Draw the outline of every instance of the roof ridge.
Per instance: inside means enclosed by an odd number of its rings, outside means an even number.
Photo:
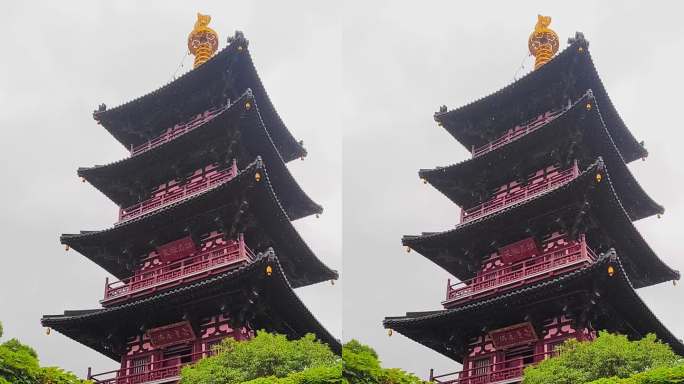
[[[597,167],[603,167],[603,159],[599,156],[595,162],[590,165],[575,178],[564,184],[558,186],[558,187],[546,190],[534,196],[533,198],[517,202],[488,215],[482,216],[469,221],[457,224],[456,227],[445,231],[435,232],[428,235],[408,235],[404,237],[413,236],[411,240],[421,239],[422,240],[428,238],[442,236],[449,233],[454,232],[491,219],[520,206],[526,205],[540,198],[568,187],[572,184],[576,184],[580,180],[586,177],[589,173],[591,171]]]
[[[233,102],[229,103],[226,107],[222,108],[217,114],[211,116],[209,120],[203,122],[192,130],[193,131],[212,123],[221,116],[222,116],[240,104],[243,100],[253,100],[256,105],[256,101],[254,96],[249,88]],[[133,155],[108,163],[100,165],[96,165],[89,167],[79,167],[77,171],[77,175],[80,176],[82,171],[89,171],[91,170],[105,168],[113,165],[122,163],[146,154],[148,154],[161,147],[165,147],[175,142],[175,139],[163,143],[149,150],[133,156]],[[185,136],[185,134],[178,136],[180,137]],[[243,112],[244,114],[244,107]]]
[[[246,49],[249,43],[247,39],[245,39],[241,32],[237,31],[235,33],[235,39],[211,57],[202,65],[196,68],[189,69],[188,71],[158,87],[154,90],[145,94],[102,111],[94,111],[93,116],[98,121],[97,115],[104,115],[108,112],[120,110],[124,107],[149,96],[155,95],[169,88],[173,84],[185,81],[194,74],[201,73],[203,68],[204,69],[208,68],[207,64],[215,62],[221,57],[238,51],[237,47],[232,43],[243,44]],[[232,51],[230,47],[234,48]]]
[[[419,169],[419,175],[422,176],[434,172],[453,167],[472,161],[481,157],[491,156],[489,154],[495,153],[508,145],[508,144],[519,141],[525,137],[530,137],[526,134],[504,145],[494,149],[486,153],[476,157],[470,157],[456,163],[450,164],[446,166],[438,166],[434,168]],[[560,114],[545,122],[533,132],[536,132],[554,123],[565,116],[583,101],[589,98],[594,98],[590,88],[583,96],[579,98],[568,107],[565,108]]]
[[[556,55],[545,65],[536,70],[531,71],[519,78],[511,82],[499,89],[484,96],[482,96],[470,102],[453,109],[444,111],[439,111],[434,113],[434,120],[439,122],[442,117],[457,111],[462,110],[480,101],[495,95],[501,94],[512,88],[513,86],[522,82],[530,81],[528,79],[540,76],[535,74],[542,73],[544,69],[549,67],[546,66],[559,58],[568,55],[568,52],[572,52],[571,48],[578,44],[578,41],[573,43],[569,44],[560,52]]]

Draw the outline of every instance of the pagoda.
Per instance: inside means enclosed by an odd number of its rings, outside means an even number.
[[[109,164],[78,169],[78,175],[120,206],[118,221],[109,229],[61,235],[61,243],[87,257],[119,280],[106,282],[100,309],[76,310],[42,317],[41,323],[121,363],[120,370],[96,374],[88,370],[88,380],[105,384],[177,383],[181,367],[213,354],[213,346],[225,338],[248,339],[261,329],[297,338],[312,332],[338,354],[342,348],[301,302],[292,289],[338,278],[338,274],[322,263],[300,236],[290,221],[323,212],[321,207],[307,196],[287,168],[286,163],[307,155],[302,143],[295,140],[275,110],[256,71],[248,47],[248,40],[237,31],[225,48],[218,52],[218,34],[207,26],[211,18],[201,14],[188,38],[188,50],[195,55],[194,69],[153,92],[115,108],[99,107],[93,118],[131,152],[129,157]]]
[[[557,347],[566,339],[592,340],[599,329],[638,338],[653,332],[679,354],[684,354],[684,345],[663,325],[638,296],[635,289],[681,278],[679,273],[660,260],[632,224],[636,220],[663,213],[663,208],[647,196],[626,165],[648,155],[643,145],[634,138],[612,104],[592,62],[588,42],[580,32],[568,41],[568,47],[558,54],[559,38],[549,27],[551,18],[541,16],[529,40],[529,51],[535,58],[535,70],[491,95],[452,111],[442,106],[433,118],[471,152],[471,158],[456,164],[418,171],[420,177],[461,207],[460,222],[451,230],[402,237],[402,242],[409,252],[413,249],[457,278],[458,282],[448,281],[441,311],[411,312],[399,317],[386,317],[383,323],[391,335],[393,330],[462,364],[460,372],[441,374],[430,371],[429,381],[441,383],[474,384],[520,382],[524,367],[554,355]]]

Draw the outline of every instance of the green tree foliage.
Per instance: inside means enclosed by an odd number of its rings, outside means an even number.
[[[16,339],[10,339],[0,345],[0,384],[73,384],[88,383],[79,379],[71,373],[67,372],[55,367],[40,367],[37,353],[32,348],[21,343]],[[0,323],[0,338],[2,335],[2,327]]]
[[[679,364],[672,367],[662,367],[653,369],[633,375],[625,379],[622,379],[615,377],[601,379],[593,381],[588,384],[673,384],[684,383],[684,364]]]
[[[593,342],[579,342],[575,340],[568,340],[561,347],[560,355],[525,369],[523,384],[581,384],[603,379],[607,379],[615,381],[597,381],[601,384],[624,383],[651,383],[651,381],[618,381],[652,369],[654,375],[660,375],[677,374],[677,370],[669,371],[669,369],[676,366],[679,358],[667,345],[658,341],[654,335],[650,334],[638,341],[629,341],[626,336],[601,332]],[[658,383],[670,383],[666,381]]]
[[[333,366],[323,366],[310,368],[300,372],[295,372],[287,375],[286,377],[280,378],[273,376],[255,379],[244,383],[245,384],[345,384],[346,382],[342,377],[342,367],[341,362]]]
[[[239,342],[229,338],[224,340],[216,349],[217,355],[202,360],[182,370],[181,384],[233,384],[248,382],[252,384],[276,383],[280,384],[341,383],[341,362],[339,357],[332,353],[328,346],[316,340],[315,335],[309,334],[300,339],[291,341],[284,336],[260,331],[251,341]],[[336,375],[339,381],[333,381]]]
[[[343,358],[344,364],[343,373],[346,383],[353,384],[418,384],[423,382],[414,375],[395,368],[383,368],[377,354],[373,349],[354,340],[343,345]]]
[[[671,384],[684,383],[684,364],[680,364],[670,367],[663,367],[657,368],[633,375],[627,378],[619,378],[615,377],[609,378],[605,378],[593,381],[589,384]]]

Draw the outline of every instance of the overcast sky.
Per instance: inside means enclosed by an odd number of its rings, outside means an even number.
[[[527,39],[534,26],[538,12],[553,17],[551,27],[559,34],[562,44],[577,31],[583,31],[590,42],[590,50],[609,95],[637,140],[644,140],[651,156],[629,166],[645,190],[667,209],[662,219],[648,218],[635,224],[660,257],[672,267],[684,271],[682,236],[684,217],[682,151],[681,94],[684,87],[684,26],[681,21],[682,10],[668,7],[681,2],[602,2],[582,1],[436,2],[426,1],[404,2],[388,1],[348,7],[343,14],[343,191],[343,257],[345,285],[343,296],[343,338],[355,337],[374,346],[387,366],[398,366],[425,377],[432,366],[438,373],[459,370],[458,364],[396,333],[390,338],[380,324],[384,316],[414,311],[439,309],[449,274],[414,252],[407,254],[400,244],[401,235],[452,229],[459,219],[458,208],[434,188],[420,183],[417,170],[463,161],[468,155],[464,148],[433,121],[432,115],[444,103],[451,109],[483,97],[511,83],[527,53]],[[684,316],[682,312],[682,287],[666,283],[638,291],[642,298],[676,335],[684,337]],[[530,70],[532,59],[527,59],[524,73]]]
[[[684,36],[680,9],[670,8],[676,2],[467,2],[430,2],[362,1],[333,6],[323,2],[189,1],[138,1],[7,2],[0,7],[0,34],[3,38],[3,55],[0,64],[0,170],[4,187],[0,191],[0,231],[4,261],[0,270],[0,317],[7,337],[16,336],[37,349],[44,364],[59,365],[82,375],[89,364],[97,371],[117,368],[114,362],[57,333],[46,336],[39,323],[40,315],[61,313],[64,309],[97,308],[107,272],[74,251],[65,252],[58,240],[59,233],[110,227],[116,217],[116,206],[88,184],[81,184],[75,174],[77,167],[108,163],[127,156],[124,148],[92,120],[91,113],[101,101],[111,107],[150,92],[190,68],[191,56],[177,72],[197,10],[209,14],[222,42],[237,29],[245,31],[257,67],[274,104],[296,138],[304,140],[309,155],[305,162],[295,161],[289,167],[305,190],[326,209],[320,219],[306,218],[294,223],[303,237],[328,265],[342,272],[340,285],[321,284],[296,290],[312,311],[330,331],[345,341],[354,337],[375,347],[386,364],[425,375],[431,367],[440,372],[457,370],[459,365],[397,334],[389,338],[380,323],[384,316],[440,308],[448,274],[414,252],[407,255],[400,245],[401,235],[449,229],[458,221],[458,208],[417,177],[417,170],[462,161],[468,153],[431,119],[441,104],[454,108],[495,91],[531,69],[526,44],[539,12],[550,15],[562,43],[577,30],[585,32],[596,64],[612,100],[637,139],[645,141],[651,156],[630,166],[644,188],[668,210],[662,219],[645,218],[636,225],[662,259],[674,268],[684,270],[679,241],[684,227],[683,170],[680,165],[681,128],[677,114],[681,101]],[[682,287],[664,284],[638,291],[653,310],[676,335],[684,335],[681,303]]]
[[[294,224],[318,256],[331,268],[341,270],[341,121],[338,107],[341,103],[341,30],[336,13],[313,2],[296,6],[282,3],[157,1],[153,2],[115,1],[42,2],[5,2],[0,9],[0,33],[3,37],[3,58],[0,62],[0,169],[4,186],[0,192],[0,228],[4,261],[0,269],[0,321],[4,323],[6,337],[15,336],[36,348],[44,364],[55,364],[83,375],[90,364],[96,372],[117,368],[116,363],[56,332],[47,337],[39,322],[42,314],[59,314],[65,309],[98,308],[107,272],[75,251],[65,252],[58,239],[60,234],[86,229],[103,229],[112,225],[117,215],[115,205],[93,187],[78,180],[76,168],[107,163],[126,157],[126,149],[92,120],[92,112],[102,101],[111,107],[141,96],[170,81],[186,52],[188,37],[199,11],[212,15],[211,27],[219,33],[221,44],[237,29],[245,32],[257,69],[274,104],[295,137],[304,141],[309,154],[305,161],[293,161],[289,167],[306,192],[326,209],[319,219],[308,217]],[[338,338],[342,331],[341,301],[342,285],[325,283],[296,290],[298,294],[323,324]],[[186,56],[180,74],[192,67],[192,57]]]

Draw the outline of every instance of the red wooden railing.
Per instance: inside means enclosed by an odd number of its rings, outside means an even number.
[[[552,274],[567,271],[592,262],[596,260],[596,255],[588,246],[585,238],[582,234],[579,239],[567,245],[551,249],[539,255],[481,275],[471,279],[453,284],[448,279],[446,299],[443,303],[445,307],[493,294],[548,277]]]
[[[232,166],[220,171],[214,172],[208,175],[175,187],[166,191],[162,194],[151,198],[126,208],[120,209],[118,224],[139,216],[143,214],[160,208],[172,203],[189,197],[232,179],[238,174],[237,164],[233,162]]]
[[[511,193],[500,194],[478,205],[471,208],[461,210],[461,223],[463,223],[492,213],[519,202],[524,201],[549,190],[565,184],[577,177],[579,173],[577,162],[574,162],[572,166],[566,169],[547,177],[535,179]]]
[[[488,365],[440,375],[434,375],[432,370],[430,370],[429,381],[442,384],[481,384],[510,383],[522,378],[524,369],[528,366],[533,365],[545,359],[557,355],[557,351],[546,352],[517,358]],[[523,364],[524,359],[533,359],[532,363]]]
[[[568,108],[560,108],[545,113],[521,125],[508,130],[507,132],[500,137],[480,147],[473,147],[471,153],[473,158],[477,157],[494,150],[520,138],[531,132],[532,132],[554,119],[564,112]]]
[[[99,384],[139,384],[165,380],[169,381],[180,377],[180,372],[183,367],[198,361],[213,354],[214,350],[207,350],[209,351],[199,352],[152,362],[142,365],[105,372],[92,375],[89,368],[87,379]]]
[[[207,276],[208,273],[217,273],[254,259],[254,254],[246,245],[242,234],[240,234],[237,241],[231,241],[224,245],[204,251],[178,261],[156,268],[147,270],[138,275],[120,281],[110,282],[106,279],[104,297],[101,303],[107,304],[117,299],[141,296],[153,291],[158,291],[182,283],[193,281]]]
[[[194,118],[184,123],[178,124],[173,127],[169,128],[159,136],[135,147],[131,147],[130,152],[131,157],[135,156],[159,146],[191,131],[208,121],[212,119],[217,115],[229,107],[229,103],[228,105],[213,108],[195,116]]]

